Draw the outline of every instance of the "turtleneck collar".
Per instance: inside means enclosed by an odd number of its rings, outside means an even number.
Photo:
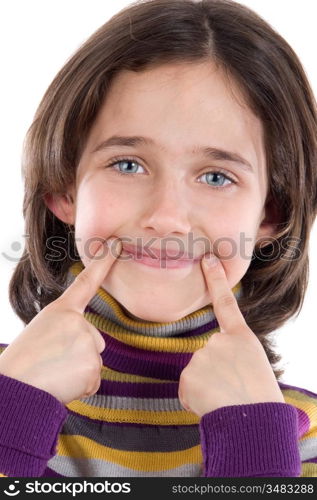
[[[210,333],[219,327],[218,323],[213,311],[212,305],[205,306],[198,310],[187,315],[179,320],[171,322],[153,322],[139,318],[135,316],[124,308],[125,307],[106,291],[101,287],[90,301],[85,310],[85,315],[89,320],[94,319],[95,324],[98,317],[98,326],[101,330],[110,332],[121,331],[128,333],[135,333],[149,337],[173,337],[177,336],[184,337],[199,335],[209,332]],[[69,286],[79,273],[83,270],[84,266],[82,262],[78,261],[70,267],[67,278],[67,286]],[[242,286],[240,281],[232,290],[237,299],[242,295]]]

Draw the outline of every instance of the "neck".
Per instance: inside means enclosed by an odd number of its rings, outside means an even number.
[[[113,331],[119,328],[126,333],[136,332],[139,334],[150,337],[173,337],[177,335],[195,336],[220,329],[211,304],[191,313],[176,321],[168,322],[153,322],[136,317],[129,311],[103,288],[99,288],[96,294],[90,301],[85,310],[85,314],[89,315],[98,316],[100,326],[109,331]],[[68,274],[67,287],[74,280],[84,267],[81,261],[72,264]],[[241,297],[242,289],[240,281],[232,290],[236,298]]]

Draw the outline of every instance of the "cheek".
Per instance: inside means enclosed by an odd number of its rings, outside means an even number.
[[[103,186],[91,185],[85,187],[78,190],[76,208],[75,231],[76,243],[79,255],[85,263],[85,258],[91,258],[93,252],[95,247],[100,241],[100,239],[107,239],[111,236],[116,235],[116,232],[126,220],[126,214],[129,213],[126,208],[120,201],[118,197],[114,197],[110,191]]]
[[[245,229],[240,229],[242,230],[231,234],[226,232],[226,236],[221,236],[214,241],[213,248],[216,254],[220,256],[222,260],[230,262],[231,261],[235,261],[244,260],[248,261],[251,259],[254,247],[256,241],[254,231],[248,231]]]
[[[222,259],[230,264],[232,262],[244,261],[246,266],[251,259],[256,240],[260,207],[252,202],[252,197],[248,195],[247,200],[245,198],[241,200],[236,199],[234,203],[228,203],[225,210],[215,219],[220,221],[219,225],[212,224],[212,228],[213,234],[211,234],[213,242],[214,250]]]
[[[227,277],[230,288],[233,288],[242,278],[246,273],[250,265],[254,243],[254,238],[242,235],[240,242],[238,234],[232,234],[231,236],[219,239],[219,244],[214,246],[216,252],[219,256]]]
[[[240,281],[247,271],[250,265],[256,240],[256,227],[253,221],[247,221],[242,218],[229,221],[223,225],[219,229],[213,240],[213,249],[220,258],[228,279],[229,284],[232,288]]]

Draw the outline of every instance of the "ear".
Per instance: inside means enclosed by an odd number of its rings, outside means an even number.
[[[44,201],[46,205],[56,217],[67,224],[74,225],[75,221],[76,208],[74,200],[75,200],[75,194],[73,189],[70,189],[67,193],[63,194],[46,194],[44,197]]]
[[[256,241],[257,244],[261,242],[261,240],[272,239],[278,232],[279,222],[279,217],[276,204],[274,202],[271,198],[268,198],[263,209],[261,222],[258,231]]]

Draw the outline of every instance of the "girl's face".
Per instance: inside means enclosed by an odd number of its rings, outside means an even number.
[[[122,240],[123,245],[137,245],[150,257],[152,248],[178,252],[180,260],[187,253],[198,259],[185,267],[171,268],[163,260],[158,267],[150,267],[133,258],[124,251],[105,277],[103,288],[124,306],[133,315],[145,320],[162,322],[175,321],[211,303],[200,262],[202,255],[211,250],[221,258],[231,289],[239,282],[249,267],[255,243],[260,238],[273,235],[273,226],[266,221],[262,222],[267,215],[264,208],[268,185],[267,181],[262,124],[246,105],[237,86],[211,63],[169,64],[141,72],[122,71],[113,82],[90,133],[78,166],[76,184],[67,192],[70,197],[54,196],[46,204],[63,221],[74,225],[77,249],[83,263],[87,265],[97,241],[115,236]],[[116,146],[114,138],[111,146],[104,143],[112,136],[145,137]]]

